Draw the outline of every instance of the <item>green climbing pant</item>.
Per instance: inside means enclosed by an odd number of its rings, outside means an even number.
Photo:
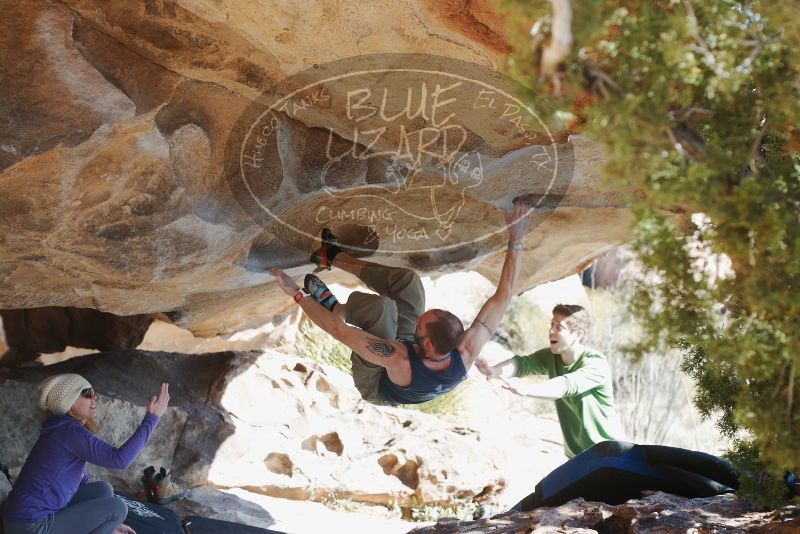
[[[369,262],[362,270],[359,277],[369,289],[379,294],[355,292],[350,295],[347,304],[346,322],[382,339],[413,339],[416,328],[416,320],[425,310],[425,293],[419,276],[410,269],[385,266]],[[384,405],[389,404],[380,397],[379,387],[381,377],[386,372],[384,368],[366,361],[353,351],[351,358],[354,383],[364,399],[374,404]]]

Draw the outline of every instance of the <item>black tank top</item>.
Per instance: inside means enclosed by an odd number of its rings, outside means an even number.
[[[455,349],[450,352],[451,363],[446,369],[439,371],[434,371],[426,367],[414,350],[412,341],[401,339],[408,352],[412,376],[411,383],[405,387],[398,386],[391,381],[386,373],[382,375],[379,387],[380,394],[385,401],[395,404],[417,404],[425,402],[451,390],[462,381],[468,377],[460,353]]]

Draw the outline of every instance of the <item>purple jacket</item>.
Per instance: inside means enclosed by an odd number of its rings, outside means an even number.
[[[4,506],[4,515],[9,519],[21,522],[32,522],[40,520],[66,507],[81,485],[90,482],[85,468],[87,462],[108,468],[127,468],[143,448],[159,421],[158,417],[148,412],[140,425],[129,439],[119,448],[113,447],[87,430],[79,421],[69,415],[53,415],[48,418],[17,479]]]

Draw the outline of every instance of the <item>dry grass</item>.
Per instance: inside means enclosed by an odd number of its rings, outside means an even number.
[[[293,348],[296,354],[334,367],[348,374],[352,374],[351,368],[350,349],[309,321],[305,321],[301,323]]]

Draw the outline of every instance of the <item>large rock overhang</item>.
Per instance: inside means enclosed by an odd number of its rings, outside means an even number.
[[[336,69],[385,61],[397,71],[400,67],[455,72],[493,87],[502,82],[496,71],[509,47],[502,37],[502,22],[479,2],[465,6],[428,2],[402,4],[345,2],[337,12],[321,6],[298,19],[290,2],[267,14],[197,2],[102,3],[90,0],[54,2],[23,0],[8,9],[0,42],[5,74],[0,80],[0,225],[0,309],[55,307],[90,308],[126,317],[162,313],[201,336],[234,332],[284,312],[291,304],[264,270],[274,264],[299,277],[314,268],[307,261],[316,234],[327,224],[358,253],[370,252],[364,227],[376,226],[381,242],[371,256],[377,261],[408,266],[430,274],[471,268],[496,281],[503,259],[505,240],[500,210],[522,195],[532,197],[537,207],[533,227],[525,239],[525,256],[517,291],[576,272],[593,258],[627,238],[633,217],[616,196],[598,191],[603,154],[598,144],[542,123],[527,136],[513,131],[513,113],[458,109],[467,137],[449,156],[443,138],[420,160],[420,142],[411,158],[339,158],[354,146],[375,153],[403,145],[398,126],[377,142],[363,134],[378,127],[348,115],[348,106],[312,106],[297,113],[276,111],[279,125],[264,154],[269,176],[253,191],[241,191],[241,176],[231,175],[231,154],[243,155],[244,136],[235,151],[230,143],[257,101],[268,108],[292,86]],[[349,92],[372,88],[362,107],[380,103],[381,85],[398,88],[396,106],[404,101],[400,78],[374,77],[367,86],[327,85],[331,102],[345,102]],[[405,131],[444,131],[448,126],[430,115],[407,118]],[[476,102],[475,83],[449,93]],[[538,169],[532,163],[542,156],[557,164]],[[352,124],[361,123],[361,137],[356,140]],[[330,281],[352,281],[332,272]],[[428,97],[432,97],[436,81],[430,77]],[[450,170],[435,170],[447,159]],[[508,93],[506,105],[518,96]]]

